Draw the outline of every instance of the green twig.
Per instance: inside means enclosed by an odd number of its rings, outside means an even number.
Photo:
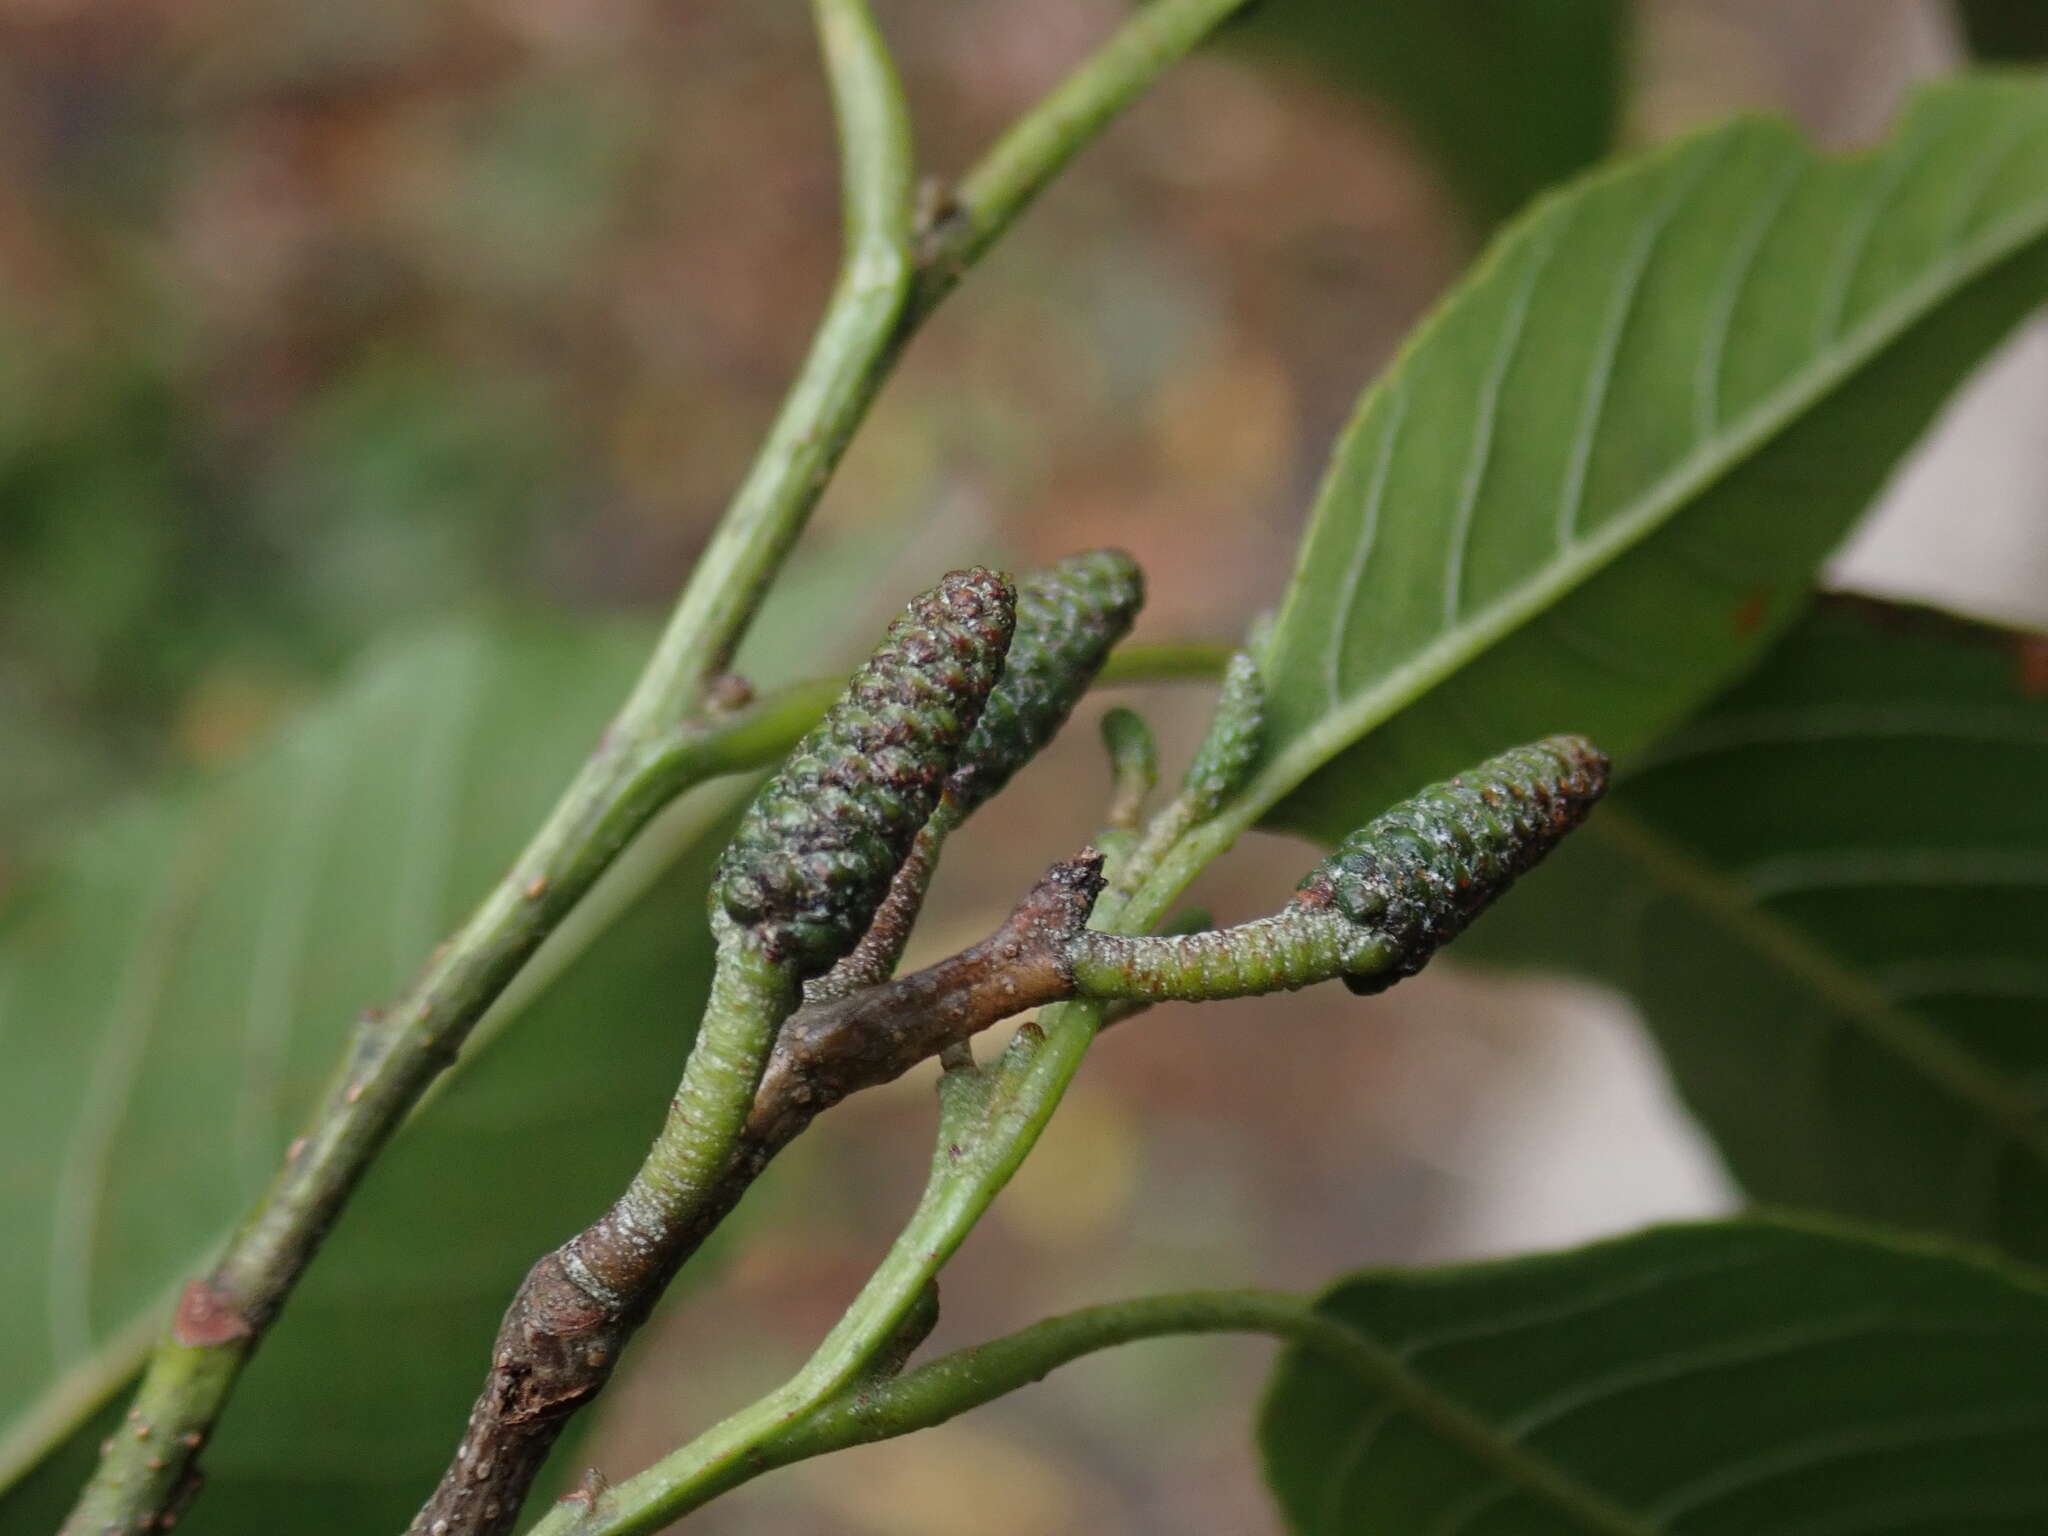
[[[680,791],[723,769],[706,713],[712,690],[893,362],[915,328],[1069,159],[1160,73],[1245,0],[1155,0],[1003,138],[963,182],[951,216],[916,252],[909,249],[912,167],[906,118],[886,52],[859,0],[816,0],[842,136],[848,249],[813,346],[760,453],[699,562],[648,664],[599,744],[511,869],[345,1060],[288,1159],[209,1273],[191,1282],[146,1369],[126,1432],[112,1440],[65,1527],[65,1536],[132,1531],[174,1515],[198,1488],[196,1460],[245,1364],[367,1168],[495,1000],[634,835]]]
[[[847,1389],[889,1343],[921,1296],[1035,1144],[1101,1024],[1104,1005],[1084,1002],[1055,1005],[1041,1013],[1041,1025],[1023,1025],[1005,1055],[987,1068],[950,1070],[942,1080],[942,1123],[932,1174],[914,1214],[858,1296],[800,1371],[780,1387],[639,1474],[611,1488],[580,1513],[555,1510],[533,1536],[653,1530],[672,1519],[695,1488],[744,1480],[734,1475],[786,1428]],[[1118,916],[1138,932],[1161,914],[1131,903]]]
[[[694,1479],[666,1488],[658,1504],[641,1499],[642,1479],[619,1485],[592,1510],[575,1497],[556,1507],[533,1531],[531,1536],[618,1536],[654,1530],[765,1472],[828,1453],[927,1429],[1036,1381],[1062,1365],[1107,1348],[1148,1338],[1213,1333],[1262,1333],[1304,1344],[1352,1372],[1369,1391],[1382,1389],[1381,1354],[1352,1330],[1316,1312],[1308,1301],[1280,1292],[1218,1291],[1156,1296],[1090,1308],[1043,1321],[1012,1335],[942,1357],[894,1379],[865,1378],[771,1437],[746,1458],[707,1465]]]
[[[1645,1536],[1645,1524],[1515,1441],[1410,1369],[1393,1351],[1363,1332],[1317,1311],[1309,1298],[1252,1290],[1165,1294],[1094,1307],[1052,1318],[1005,1337],[942,1357],[894,1379],[865,1379],[765,1441],[746,1461],[727,1463],[671,1493],[659,1508],[627,1506],[624,1497],[633,1484],[623,1484],[589,1513],[569,1500],[536,1526],[531,1536],[623,1536],[651,1530],[768,1471],[811,1458],[928,1429],[1037,1381],[1063,1365],[1108,1348],[1145,1339],[1219,1333],[1263,1333],[1308,1349],[1341,1370],[1367,1394],[1387,1401],[1509,1483],[1569,1516],[1579,1528],[1612,1536]]]
[[[519,1287],[494,1350],[490,1383],[464,1431],[460,1449],[409,1529],[418,1536],[483,1536],[512,1529],[528,1488],[574,1411],[602,1389],[614,1363],[691,1246],[676,1237],[703,1230],[754,1096],[759,1071],[777,1027],[793,1008],[798,991],[792,971],[765,958],[754,938],[717,914],[719,956],[696,1043],[663,1129],[629,1186],[604,1216],[535,1264]]]

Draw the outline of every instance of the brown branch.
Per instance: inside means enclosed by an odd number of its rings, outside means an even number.
[[[1073,995],[1074,981],[1067,957],[1070,942],[1084,927],[1102,883],[1102,856],[1092,848],[1051,868],[990,938],[925,970],[794,1015],[779,1034],[747,1125],[745,1144],[778,1150],[818,1113],[853,1092],[895,1079],[914,1065],[1016,1013]]]
[[[494,1345],[490,1373],[470,1417],[456,1457],[411,1527],[411,1536],[495,1536],[512,1528],[534,1476],[573,1415],[603,1389],[622,1351],[675,1274],[737,1203],[773,1157],[823,1111],[855,1091],[892,1080],[926,1058],[1017,1012],[1071,995],[1074,983],[1065,955],[1101,888],[1101,856],[1091,849],[1052,868],[990,938],[928,969],[854,995],[800,1010],[784,1024],[730,1167],[689,1219],[670,1228],[650,1227],[623,1198],[606,1215],[533,1265],[508,1310]]]

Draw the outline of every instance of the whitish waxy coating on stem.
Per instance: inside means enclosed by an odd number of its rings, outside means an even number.
[[[1113,647],[1127,634],[1144,599],[1143,576],[1133,557],[1120,550],[1099,550],[1073,556],[1021,579],[1016,587],[1015,632],[1001,674],[945,788],[961,818],[988,801],[1053,738],[1093,681]]]
[[[1105,999],[1212,999],[1291,989],[1339,976],[1358,994],[1375,993],[1418,971],[1447,942],[1583,820],[1606,787],[1608,759],[1583,738],[1562,736],[1516,748],[1402,803],[1349,837],[1303,881],[1287,908],[1251,924],[1181,937],[1126,937],[1090,931],[1074,936],[1069,957],[1079,995]]]
[[[714,889],[726,912],[776,959],[806,978],[823,972],[859,941],[920,827],[928,820],[1000,674],[1013,631],[1015,592],[1005,579],[983,568],[949,574],[937,587],[913,600],[831,711],[798,745],[784,766],[756,797],[722,859]]]
[[[1077,938],[1069,959],[1080,996],[1125,1001],[1214,1000],[1296,989],[1350,973],[1382,968],[1392,949],[1386,935],[1351,924],[1331,913],[1306,913],[1290,910],[1234,927],[1176,936],[1120,936],[1089,931]]]

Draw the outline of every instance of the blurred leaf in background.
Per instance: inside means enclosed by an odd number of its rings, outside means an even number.
[[[272,746],[227,773],[102,813],[0,923],[0,1010],[14,1063],[3,1084],[0,1207],[17,1238],[0,1264],[0,1293],[23,1321],[0,1351],[0,1485],[51,1459],[23,1488],[0,1496],[0,1524],[24,1530],[54,1526],[105,1427],[71,1433],[135,1368],[177,1280],[194,1272],[279,1159],[365,1008],[388,994],[498,872],[600,727],[645,641],[637,626],[591,630],[464,625],[386,648]],[[705,865],[688,855],[722,819],[732,793],[706,790],[683,814],[645,872],[597,905],[632,909],[582,956],[561,943],[473,1040],[437,1108],[401,1136],[257,1361],[214,1460],[207,1518],[260,1529],[264,1509],[295,1507],[294,1529],[356,1530],[401,1523],[440,1463],[448,1426],[459,1425],[504,1298],[532,1258],[596,1211],[632,1165],[685,1051],[710,947],[698,899]]]
[[[230,766],[99,814],[0,915],[0,1034],[15,1052],[0,1098],[0,1214],[20,1239],[0,1260],[0,1297],[33,1322],[0,1341],[0,1524],[35,1530],[58,1522],[119,1404],[93,1415],[140,1362],[178,1280],[192,1273],[271,1173],[365,1009],[388,996],[497,877],[596,737],[650,641],[646,626],[468,620],[382,646],[268,745]],[[711,955],[702,891],[744,781],[706,784],[671,807],[600,883],[477,1027],[453,1075],[387,1152],[254,1364],[214,1455],[205,1518],[225,1529],[266,1529],[266,1512],[296,1507],[294,1529],[346,1531],[402,1525],[442,1465],[507,1298],[532,1260],[599,1212],[636,1163],[686,1056]],[[819,601],[820,590],[891,589],[896,538],[859,538],[794,563],[747,649],[766,677],[818,663],[871,618],[865,602]]]

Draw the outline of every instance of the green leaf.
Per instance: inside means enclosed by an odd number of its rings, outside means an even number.
[[[365,1006],[390,995],[504,866],[602,726],[645,645],[640,633],[464,627],[388,651],[280,741],[235,772],[107,815],[0,924],[0,1029],[10,1068],[0,1083],[0,1293],[16,1322],[0,1335],[0,1487],[20,1477],[126,1381],[161,1321],[174,1285],[196,1270],[272,1171]],[[664,876],[506,1031],[515,998],[484,1022],[459,1073],[381,1162],[255,1361],[210,1453],[204,1529],[274,1531],[285,1508],[293,1531],[397,1529],[410,1517],[458,1435],[505,1300],[531,1260],[598,1212],[634,1167],[678,1073],[705,978],[707,852]],[[50,1530],[75,1492],[96,1437],[76,1436],[45,1472],[0,1500],[0,1527]],[[670,830],[670,852],[699,841],[731,797],[708,789]],[[616,906],[650,878],[617,872]]]
[[[1779,124],[1746,121],[1679,143],[1549,198],[1519,223],[1367,395],[1326,480],[1266,659],[1271,753],[1253,797],[1276,824],[1333,840],[1406,792],[1513,742],[1571,729],[1621,755],[1639,748],[1728,682],[1801,608],[1814,571],[1970,367],[2048,292],[2048,89],[2033,79],[1948,83],[1921,94],[1885,150],[1850,162],[1823,162]]]
[[[2048,642],[1916,609],[1838,600],[1822,604],[1744,683],[1642,760],[1578,836],[1475,932],[1480,957],[1589,970],[1637,998],[1691,1108],[1715,1138],[1737,1179],[1756,1197],[1952,1232],[2048,1261],[2048,794],[2048,701],[2041,674]]]
[[[2048,1519],[2048,1375],[2048,1295],[2037,1278],[1964,1253],[1784,1221],[1759,1219],[1662,1229],[1568,1253],[1429,1272],[1366,1272],[1339,1283],[1319,1305],[1386,1352],[1383,1382],[1366,1382],[1297,1347],[1282,1360],[1259,1423],[1267,1474],[1293,1532],[1308,1536],[1553,1536],[1590,1531],[1612,1536],[1853,1536],[1881,1532],[1979,1536],[2040,1530]]]
[[[1440,0],[1424,5],[1395,0],[1266,0],[1220,35],[1293,59],[1339,88],[1391,106],[1438,168],[1478,228],[1484,230],[1517,211],[1531,196],[1599,161],[1613,145],[1621,116],[1630,7],[1625,0],[1546,0],[1540,4],[1500,4],[1495,0]]]

